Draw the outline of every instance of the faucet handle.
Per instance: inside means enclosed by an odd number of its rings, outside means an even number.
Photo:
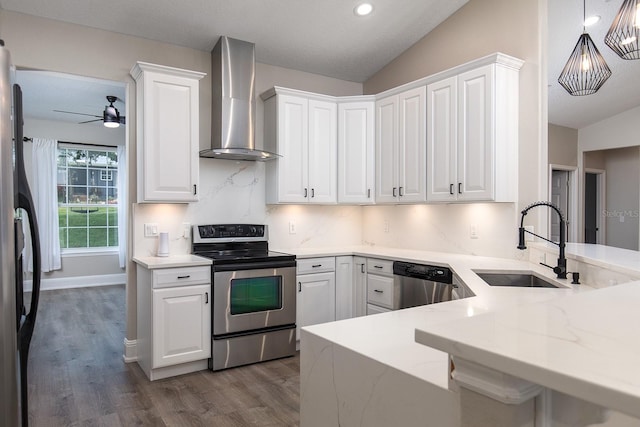
[[[571,284],[580,284],[579,278],[580,274],[579,272],[571,272],[572,277],[572,281]]]

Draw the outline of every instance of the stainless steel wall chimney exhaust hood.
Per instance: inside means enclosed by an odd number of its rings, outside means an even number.
[[[212,140],[211,149],[200,150],[200,157],[205,157],[235,160],[264,161],[279,157],[279,155],[255,148],[255,112],[256,108],[255,87],[255,48],[253,43],[243,41],[222,36],[217,43],[212,51]]]

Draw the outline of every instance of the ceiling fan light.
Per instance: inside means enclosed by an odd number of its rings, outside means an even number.
[[[623,59],[629,60],[634,59],[640,59],[640,0],[625,0],[613,21],[605,37],[605,43],[619,56]]]
[[[103,115],[103,125],[108,128],[116,128],[120,126],[120,119],[118,110],[114,107],[110,106],[106,106]]]
[[[588,33],[583,33],[580,37],[574,49],[560,75],[558,81],[572,96],[581,96],[593,94],[600,88],[611,75],[611,71],[598,50]]]

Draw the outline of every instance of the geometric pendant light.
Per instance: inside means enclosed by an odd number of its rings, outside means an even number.
[[[640,0],[625,0],[605,37],[605,43],[622,58],[627,60],[636,59],[640,59]]]
[[[570,57],[560,75],[558,81],[571,95],[578,96],[589,95],[595,93],[611,75],[611,71],[593,42],[591,38],[587,33],[583,33],[580,37]]]
[[[583,33],[580,37],[574,49],[560,75],[558,81],[571,95],[578,96],[589,95],[595,93],[611,75],[611,71],[604,60],[588,33],[586,33],[583,26]]]

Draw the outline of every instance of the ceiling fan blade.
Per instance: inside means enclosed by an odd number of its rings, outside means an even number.
[[[103,117],[97,115],[82,113],[74,112],[59,110],[52,110],[55,112],[65,113],[70,114],[83,115],[93,117]]]
[[[77,124],[82,124],[94,122],[100,121],[104,121],[103,120],[102,118],[99,119],[91,120],[80,122]]]

